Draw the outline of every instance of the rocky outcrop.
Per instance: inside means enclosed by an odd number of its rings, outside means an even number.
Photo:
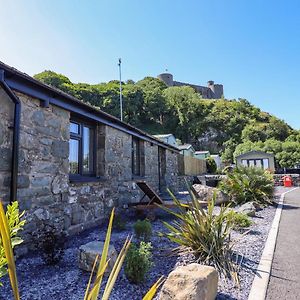
[[[170,273],[167,279],[162,288],[161,292],[159,296],[159,300],[214,300],[217,294],[218,282],[218,276],[217,271],[212,267],[193,263],[186,266],[180,266]]]

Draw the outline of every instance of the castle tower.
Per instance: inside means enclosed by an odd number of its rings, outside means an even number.
[[[173,82],[173,75],[170,73],[162,73],[157,76],[160,80],[161,80],[169,87],[174,85]]]
[[[208,88],[211,90],[212,94],[212,98],[215,99],[219,99],[223,97],[224,96],[223,85],[221,84],[215,84],[214,81],[210,80],[209,82],[208,80]]]

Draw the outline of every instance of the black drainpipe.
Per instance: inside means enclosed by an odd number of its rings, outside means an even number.
[[[11,170],[11,174],[10,197],[10,202],[17,201],[17,190],[18,168],[18,161],[19,143],[20,127],[21,107],[21,103],[19,99],[10,88],[5,81],[5,77],[4,70],[0,69],[0,86],[2,87],[14,104],[14,109],[13,132],[13,136],[12,153]]]

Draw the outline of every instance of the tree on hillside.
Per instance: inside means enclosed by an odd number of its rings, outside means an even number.
[[[222,155],[221,154],[222,161],[226,163],[227,164],[229,164],[233,162],[233,155],[236,148],[239,143],[239,142],[232,138],[230,138],[230,139],[225,142],[224,142],[223,146]]]
[[[291,141],[300,143],[300,130],[292,130],[290,135],[286,138],[286,141]]]
[[[282,151],[276,154],[275,155],[276,158],[278,162],[281,167],[293,168],[294,166],[300,162],[300,144],[297,142],[295,142],[286,141],[282,143]]]
[[[123,105],[124,121],[136,126],[139,126],[141,123],[141,117],[143,110],[144,98],[143,91],[139,86],[132,84],[126,84],[123,88]],[[119,108],[119,103],[118,106]]]
[[[119,84],[116,82],[108,82],[110,83],[106,83],[95,85],[96,89],[99,91],[101,99],[101,103],[99,107],[104,111],[114,116],[119,118],[120,116],[120,97]]]
[[[252,122],[248,124],[243,128],[241,137],[243,141],[249,141],[253,142],[264,141],[267,139],[267,132],[266,134],[267,123],[262,123]]]
[[[217,129],[220,133],[218,137],[219,144],[220,146],[226,141],[231,138],[234,138],[235,140],[239,140],[241,135],[242,130],[249,121],[249,116],[251,116],[251,112],[247,111],[243,105],[240,101],[218,100],[214,101],[211,110],[206,119],[210,127]]]
[[[163,94],[166,100],[168,112],[165,124],[169,128],[175,133],[176,137],[180,138],[183,142],[187,142],[196,137],[196,130],[198,134],[203,131],[202,122],[202,118],[204,114],[204,107],[200,101],[200,97],[193,88],[186,86],[180,87],[170,87],[164,90]]]
[[[163,92],[167,87],[164,82],[163,82],[157,78],[149,77],[145,77],[144,79],[137,82],[136,85],[142,89],[144,94],[143,116],[147,121],[151,121],[162,124],[164,123],[164,117],[167,111],[166,108],[166,102],[164,97]]]
[[[260,150],[275,153],[277,162],[283,167],[291,166],[299,162],[300,136],[300,131],[295,131],[283,121],[265,112],[254,106],[246,99],[230,100],[223,99],[215,100],[202,99],[200,95],[196,93],[194,89],[188,86],[174,87],[167,87],[161,80],[151,77],[147,77],[137,82],[130,80],[122,82],[123,90],[123,113],[124,121],[136,126],[152,134],[163,133],[172,133],[184,143],[191,143],[198,150],[209,150],[213,152],[222,152],[222,159],[229,163],[233,161],[235,156],[243,152],[254,150]],[[38,80],[57,88],[116,117],[120,118],[120,93],[118,80],[112,80],[107,83],[92,84],[82,83],[72,83],[66,76],[50,71],[45,71],[34,76]]]
[[[273,116],[271,116],[268,123],[266,127],[266,134],[268,138],[268,139],[273,138],[278,140],[283,141],[287,138],[292,131],[291,127],[289,126],[283,121]]]
[[[65,84],[63,88],[67,89],[70,94],[79,99],[92,105],[97,107],[101,107],[102,106],[103,96],[100,89],[99,90],[96,86],[80,83],[78,84]]]
[[[33,76],[36,79],[49,85],[62,90],[65,91],[67,91],[64,86],[66,84],[72,84],[68,77],[65,76],[61,74],[59,74],[49,70],[46,70]]]
[[[234,161],[235,161],[237,156],[246,152],[252,151],[255,150],[259,151],[264,151],[264,143],[260,141],[258,142],[245,141],[245,142],[238,145],[237,146],[234,152],[233,158],[234,156]]]

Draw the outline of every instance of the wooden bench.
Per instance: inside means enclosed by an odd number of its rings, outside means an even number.
[[[133,206],[138,210],[142,210],[153,209],[158,208],[158,204],[159,205],[170,208],[175,207],[176,207],[176,205],[173,200],[169,201],[166,201],[161,198],[145,181],[140,181],[136,182],[137,186],[142,190],[144,194],[138,203],[134,203],[130,205]],[[181,201],[182,205],[187,207],[188,209],[188,201]],[[146,196],[150,200],[148,201],[143,201]]]

